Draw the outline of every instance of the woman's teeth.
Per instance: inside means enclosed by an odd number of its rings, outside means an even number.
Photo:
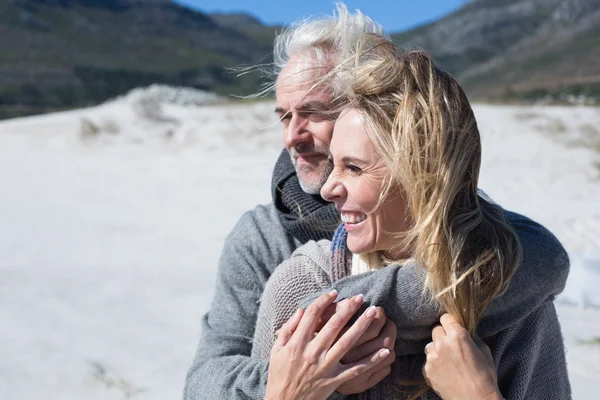
[[[344,223],[357,224],[367,219],[367,216],[365,215],[358,216],[354,215],[347,215],[341,214],[341,219]]]

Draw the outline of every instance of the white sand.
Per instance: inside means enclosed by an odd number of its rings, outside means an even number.
[[[281,130],[274,117],[272,102],[244,106],[166,107],[156,120],[142,120],[124,99],[98,107],[58,114],[0,122],[0,397],[14,399],[180,399],[184,379],[197,343],[200,316],[206,311],[212,294],[217,261],[224,238],[243,211],[260,202],[269,202],[270,172],[281,147]],[[568,350],[568,361],[575,399],[592,398],[600,388],[600,345],[581,344],[600,333],[600,270],[600,171],[594,167],[598,154],[574,145],[600,125],[600,108],[475,107],[483,138],[482,189],[505,207],[525,214],[547,225],[565,245],[574,260],[568,287],[558,307]],[[83,138],[79,133],[82,116],[109,131]]]

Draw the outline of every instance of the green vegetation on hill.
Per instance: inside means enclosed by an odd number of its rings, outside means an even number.
[[[208,16],[180,6],[167,0],[137,1],[130,5],[127,0],[0,0],[0,116],[12,116],[96,104],[136,87],[159,83],[187,86],[213,91],[220,94],[249,95],[260,88],[260,74],[249,74],[238,78],[226,70],[225,66],[248,65],[268,58],[276,28],[239,24],[236,29],[219,24]]]
[[[249,95],[260,90],[261,78],[257,72],[238,77],[225,68],[269,62],[276,27],[265,26],[252,17],[244,14],[207,15],[188,9],[169,0],[0,0],[0,118],[92,105],[124,93],[135,87],[158,83],[195,87],[226,95]],[[470,97],[494,101],[532,101],[548,96],[558,98],[571,94],[600,99],[600,2],[593,0],[474,0],[444,18],[391,37],[402,48],[419,47],[427,50],[441,67],[451,72],[465,88]]]
[[[404,47],[420,47],[429,52],[440,66],[453,74],[473,98],[510,101],[519,100],[533,101],[545,96],[584,95],[600,101],[597,88],[600,81],[600,2],[593,0],[479,0],[470,2],[455,12],[439,20],[391,37],[396,43]]]

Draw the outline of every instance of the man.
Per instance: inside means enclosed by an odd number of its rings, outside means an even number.
[[[184,398],[190,400],[214,398],[233,399],[264,398],[269,362],[250,358],[254,330],[261,294],[268,279],[276,267],[290,256],[295,249],[310,240],[330,239],[340,218],[334,207],[321,199],[318,194],[330,171],[328,149],[334,122],[328,112],[332,98],[332,90],[322,78],[336,63],[336,57],[357,42],[358,37],[366,33],[383,34],[382,29],[360,13],[350,15],[344,5],[338,5],[338,15],[333,18],[308,21],[277,36],[274,52],[278,76],[276,86],[277,112],[284,126],[284,150],[278,160],[273,173],[272,192],[273,201],[267,205],[261,205],[243,215],[227,239],[221,257],[214,298],[209,312],[203,318],[202,335],[195,359],[187,377]],[[522,225],[514,229],[534,230],[538,239],[557,251],[544,253],[536,252],[538,243],[523,243],[524,255],[523,265],[517,270],[507,293],[492,303],[481,323],[480,334],[485,337],[494,335],[520,319],[563,289],[568,271],[568,259],[564,250],[552,235],[542,227],[524,218]],[[415,287],[403,287],[403,268],[386,268],[382,270],[340,280],[334,285],[342,298],[364,293],[366,304],[384,305],[386,312],[393,314],[397,332],[396,351],[398,355],[419,353],[430,339],[431,328],[439,319],[439,311],[434,305],[421,311],[430,318],[430,324],[418,326],[401,308],[412,302],[404,301],[406,296],[415,296]],[[380,312],[378,325],[363,342],[362,349],[385,347],[381,343],[395,342],[396,336],[392,326]],[[379,371],[368,371],[345,387],[338,388],[338,394],[359,393],[371,387],[385,376]],[[537,278],[534,290],[521,293],[533,274]],[[361,349],[353,349],[355,356]]]

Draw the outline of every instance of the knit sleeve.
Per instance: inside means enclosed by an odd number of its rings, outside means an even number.
[[[261,299],[256,325],[251,356],[262,359],[268,359],[275,340],[275,332],[286,322],[291,318],[297,309],[302,298],[311,293],[322,291],[331,286],[327,270],[329,263],[328,253],[329,249],[329,241],[316,242],[312,241],[296,250],[290,259],[281,264],[274,272],[267,283]]]
[[[564,344],[558,319],[553,302],[547,301],[523,320],[497,335],[493,341],[492,350],[493,356],[496,366],[500,391],[506,399],[515,400],[535,399],[562,400],[571,399],[571,390],[567,372]]]
[[[187,374],[183,397],[186,400],[215,399],[242,400],[264,398],[267,379],[268,362],[250,357],[252,349],[252,342],[260,297],[269,276],[276,266],[291,256],[293,249],[281,227],[267,207],[260,206],[244,215],[227,238],[220,258],[214,297],[208,313],[202,318],[202,332],[193,362]]]

